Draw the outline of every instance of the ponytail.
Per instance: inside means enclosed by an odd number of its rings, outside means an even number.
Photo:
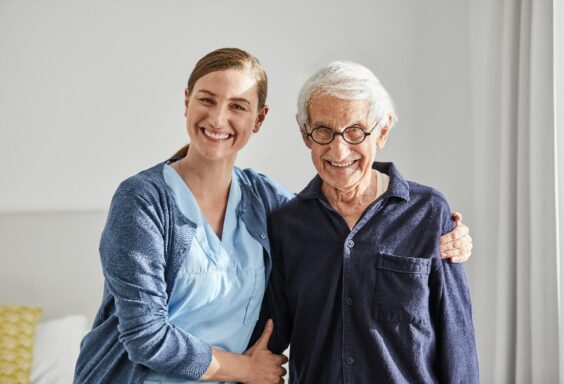
[[[187,154],[189,146],[189,144],[186,144],[186,145],[179,149],[171,158],[172,159],[179,159],[185,157]]]

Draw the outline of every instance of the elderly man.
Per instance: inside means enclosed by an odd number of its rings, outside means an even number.
[[[462,264],[449,263],[440,259],[440,235],[453,230],[449,206],[441,193],[429,187],[405,180],[393,164],[374,162],[376,152],[384,147],[395,119],[391,99],[374,74],[363,66],[348,62],[334,62],[315,73],[302,88],[298,103],[298,123],[318,174],[296,198],[271,216],[273,269],[264,305],[263,320],[270,316],[274,321],[274,330],[269,346],[273,352],[280,353],[290,344],[290,383],[478,383],[478,367],[469,293]]]

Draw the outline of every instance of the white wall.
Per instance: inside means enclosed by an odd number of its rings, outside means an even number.
[[[462,2],[438,0],[424,2],[388,0],[374,1],[197,2],[179,1],[87,1],[65,0],[38,1],[2,0],[0,4],[0,171],[3,181],[0,190],[0,211],[107,209],[112,192],[122,179],[167,157],[186,141],[183,114],[183,86],[197,58],[221,46],[236,46],[249,50],[263,62],[270,76],[270,115],[262,130],[239,157],[239,165],[256,167],[298,192],[314,174],[307,153],[300,140],[294,118],[296,96],[302,82],[318,67],[333,59],[351,59],[372,68],[395,99],[400,120],[381,158],[396,161],[406,176],[435,186],[447,194],[453,206],[468,215],[469,197],[465,192],[471,168],[468,144],[470,140],[467,105],[469,94],[466,4]]]
[[[0,304],[14,304],[39,306],[43,309],[42,320],[73,314],[84,314],[92,321],[102,299],[103,284],[102,269],[99,261],[98,250],[99,237],[105,221],[106,213],[102,211],[83,212],[15,213],[0,214],[0,298]]]
[[[0,210],[10,220],[11,213],[51,211],[56,223],[58,211],[106,211],[115,186],[126,177],[165,159],[187,141],[183,117],[183,90],[189,73],[198,58],[217,47],[234,46],[247,49],[261,60],[270,75],[269,115],[264,126],[239,157],[239,166],[251,166],[270,175],[296,192],[315,174],[307,152],[300,139],[294,117],[297,92],[303,81],[318,67],[336,58],[360,62],[374,71],[394,98],[400,120],[379,159],[396,162],[405,177],[436,187],[447,195],[453,209],[461,210],[470,228],[476,222],[472,197],[474,132],[471,121],[471,66],[475,61],[469,49],[471,37],[467,1],[435,0],[380,0],[238,1],[230,1],[65,0],[0,0]],[[12,256],[0,248],[1,267],[9,269],[15,266]],[[84,246],[80,238],[68,238],[67,250]],[[73,264],[63,265],[61,275],[74,273]],[[467,265],[471,286],[476,275],[470,261]],[[85,251],[75,257],[88,257],[87,266],[95,255]],[[46,225],[45,232],[56,236],[59,230]],[[487,338],[480,341],[481,351],[487,349]],[[98,215],[91,226],[97,229]]]

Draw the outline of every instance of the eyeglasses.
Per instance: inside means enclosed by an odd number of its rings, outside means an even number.
[[[341,135],[345,142],[353,145],[362,143],[372,132],[379,125],[380,119],[369,132],[361,128],[352,126],[345,128],[341,133],[327,127],[318,127],[308,132],[304,124],[304,130],[306,137],[311,138],[315,142],[321,145],[325,145],[329,144],[334,140],[336,136]]]

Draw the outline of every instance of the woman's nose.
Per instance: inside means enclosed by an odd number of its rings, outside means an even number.
[[[225,110],[221,106],[217,106],[211,111],[210,111],[208,120],[212,128],[221,128],[224,124],[226,120],[227,115]]]

